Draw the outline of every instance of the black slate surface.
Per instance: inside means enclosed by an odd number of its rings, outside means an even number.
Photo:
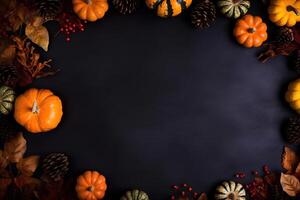
[[[265,64],[259,63],[256,58],[259,49],[246,49],[238,45],[231,36],[233,22],[221,16],[213,27],[204,31],[196,31],[191,28],[185,16],[165,20],[154,16],[146,8],[142,8],[139,12],[131,16],[121,16],[111,11],[103,20],[89,24],[85,32],[73,35],[71,43],[66,43],[61,36],[52,39],[48,56],[54,59],[53,65],[60,68],[61,72],[55,76],[36,81],[33,86],[51,89],[62,98],[64,106],[63,120],[59,127],[50,133],[39,135],[25,135],[29,140],[28,153],[67,152],[72,158],[72,169],[75,174],[87,169],[97,169],[107,177],[108,187],[107,199],[118,199],[126,189],[139,188],[149,193],[151,199],[168,199],[170,185],[186,182],[193,186],[196,191],[209,191],[220,181],[230,178],[237,171],[249,171],[260,168],[265,163],[276,169],[280,168],[280,153],[284,143],[281,137],[280,128],[283,120],[293,114],[282,98],[288,82],[294,79],[296,75],[288,68],[285,58],[277,58]],[[249,13],[261,14],[262,8],[257,4]],[[58,28],[49,23],[53,36]]]

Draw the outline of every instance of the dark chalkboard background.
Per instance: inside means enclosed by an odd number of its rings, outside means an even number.
[[[198,31],[191,28],[185,15],[167,20],[156,17],[143,6],[137,13],[131,16],[122,16],[110,11],[103,20],[89,24],[85,32],[74,35],[70,44],[66,43],[63,37],[52,38],[48,56],[54,59],[53,65],[62,70],[56,76],[36,81],[33,85],[40,88],[49,88],[62,98],[64,106],[64,114],[63,121],[57,129],[49,133],[41,135],[25,135],[29,140],[29,153],[67,152],[72,158],[72,168],[75,173],[88,169],[97,169],[107,177],[108,185],[107,199],[118,199],[126,189],[139,188],[149,193],[151,199],[166,199],[169,194],[169,188],[172,184],[189,183],[198,191],[209,191],[220,181],[230,178],[237,171],[249,171],[260,168],[265,163],[276,169],[280,169],[280,155],[284,142],[281,137],[280,128],[283,120],[293,114],[282,98],[288,82],[294,79],[295,75],[287,66],[287,62],[283,57],[274,59],[263,65],[255,58],[260,49],[247,49],[238,45],[231,36],[233,22],[221,16],[213,27],[204,31]],[[257,0],[249,13],[262,14],[262,8]],[[53,36],[57,29],[54,25],[49,24]]]

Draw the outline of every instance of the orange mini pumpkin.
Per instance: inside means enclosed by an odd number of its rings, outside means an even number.
[[[267,31],[267,25],[262,21],[261,17],[249,15],[245,15],[244,17],[238,20],[235,26],[233,33],[239,43],[248,48],[257,47],[261,46],[264,41],[266,41],[268,36]]]
[[[18,123],[26,128],[29,132],[36,133],[45,132],[53,129],[57,127],[57,126],[61,120],[63,114],[62,109],[62,104],[60,98],[54,95],[50,90],[44,89],[28,89],[25,93],[18,96],[15,102],[15,110],[14,115],[15,119]]]
[[[78,15],[80,19],[85,20],[91,21],[95,21],[104,17],[105,14],[109,7],[107,0],[72,0],[74,13],[75,12]]]
[[[76,191],[79,199],[82,200],[99,200],[104,198],[106,189],[107,189],[106,181],[105,177],[98,172],[96,171],[86,171],[81,175],[77,178]]]

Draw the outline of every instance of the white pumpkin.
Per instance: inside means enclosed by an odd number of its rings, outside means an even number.
[[[222,184],[217,187],[215,195],[215,199],[218,200],[246,200],[246,192],[242,184],[234,182],[235,181],[224,181]]]

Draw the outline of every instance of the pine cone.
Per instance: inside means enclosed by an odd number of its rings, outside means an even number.
[[[280,27],[277,35],[277,40],[276,38],[277,42],[278,42],[282,44],[286,44],[290,43],[294,41],[294,34],[292,29],[288,27]]]
[[[38,11],[41,17],[42,17],[46,20],[44,21],[52,20],[56,18],[61,11],[62,13],[63,4],[62,0],[35,0],[35,4]]]
[[[62,153],[50,153],[52,154],[48,154],[42,161],[42,167],[43,173],[54,181],[58,181],[64,178],[69,169],[69,157]]]
[[[138,0],[112,0],[112,3],[114,7],[119,13],[124,14],[131,14],[136,11],[138,6],[139,2]]]
[[[3,147],[4,143],[13,137],[17,134],[19,130],[18,131],[18,126],[14,120],[11,116],[1,116],[0,121],[0,146]]]
[[[18,72],[16,67],[12,65],[0,65],[0,83],[1,85],[5,85],[13,88],[15,87],[18,81]]]
[[[286,128],[285,129],[285,135],[288,142],[292,144],[300,144],[300,118],[299,116],[295,116],[288,119]]]
[[[192,9],[190,14],[191,20],[192,25],[196,28],[205,29],[203,28],[208,28],[216,19],[216,8],[212,1],[210,0],[199,0],[194,6]]]

